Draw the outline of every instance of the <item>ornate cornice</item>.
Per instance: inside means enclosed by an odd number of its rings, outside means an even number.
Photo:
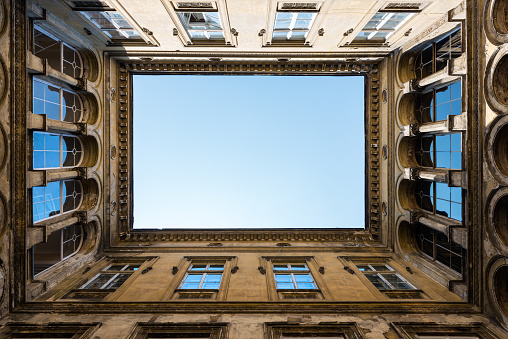
[[[380,233],[380,192],[379,135],[380,117],[379,112],[380,78],[377,64],[373,62],[357,61],[350,62],[321,60],[308,61],[290,59],[283,62],[275,60],[207,60],[151,61],[143,62],[138,60],[126,61],[118,61],[118,122],[117,127],[119,147],[118,188],[118,241],[141,242],[174,241],[322,241],[358,243],[378,241]],[[288,74],[362,75],[366,77],[365,101],[366,127],[366,182],[367,202],[365,207],[366,219],[366,231],[350,230],[321,230],[317,229],[297,230],[205,230],[184,231],[180,230],[165,231],[150,230],[146,231],[132,230],[132,213],[133,209],[132,188],[133,183],[132,172],[132,74],[208,74],[212,73],[227,74]]]

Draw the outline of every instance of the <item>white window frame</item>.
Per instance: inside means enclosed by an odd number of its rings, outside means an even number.
[[[172,20],[175,26],[173,35],[177,35],[184,46],[190,47],[191,46],[203,46],[203,44],[207,45],[230,47],[238,45],[236,35],[232,33],[232,29],[230,23],[227,8],[226,0],[213,0],[209,1],[197,0],[186,0],[187,3],[200,3],[204,2],[212,4],[212,8],[201,9],[197,8],[194,10],[185,10],[185,12],[216,12],[218,13],[224,37],[224,39],[192,39],[180,17],[178,12],[183,12],[184,10],[179,9],[178,4],[181,1],[165,0],[161,0],[168,14]]]
[[[54,133],[50,132],[39,131],[35,131],[32,133],[43,134],[50,134],[59,136],[59,167],[39,167],[35,168],[32,163],[32,169],[35,170],[61,169],[66,168],[75,168],[80,166],[83,161],[84,157],[84,146],[82,142],[78,136],[69,134]],[[74,138],[79,144],[81,148],[81,151],[76,151],[76,155],[81,152],[80,158],[76,165],[68,166],[64,166],[64,158],[63,145],[64,141],[63,138],[64,136]],[[32,149],[32,162],[35,155],[35,152],[46,152],[45,145],[43,150],[38,150]],[[32,147],[34,141],[32,135]],[[56,152],[55,150],[50,152]]]
[[[64,108],[69,107],[63,104],[63,93],[64,91],[72,94],[76,96],[81,105],[81,112],[79,117],[76,121],[72,121],[72,123],[77,123],[82,121],[83,117],[84,108],[82,99],[80,97],[77,93],[47,81],[41,79],[37,77],[33,77],[32,86],[33,86],[33,82],[38,82],[50,86],[54,87],[59,89],[59,121],[69,122],[64,120],[63,119]],[[35,99],[34,94],[33,87],[32,88],[32,113],[36,114],[33,112],[34,100]],[[46,102],[45,97],[42,101]],[[77,109],[73,112],[76,113]],[[40,97],[36,99],[41,99]]]
[[[182,288],[186,280],[189,275],[201,275],[201,279],[199,285],[197,289],[205,291],[208,290],[220,290],[221,285],[224,277],[225,262],[223,263],[207,263],[205,269],[196,270],[192,271],[193,265],[204,265],[206,264],[195,263],[190,265],[187,271],[178,288],[178,289],[183,290],[195,290],[191,289]],[[219,287],[216,289],[204,289],[203,286],[205,278],[209,274],[220,274],[221,275],[219,283]],[[209,267],[215,265],[219,265],[222,264],[223,268],[220,270],[210,270]]]
[[[38,220],[32,223],[37,224],[41,222],[55,217],[61,215],[69,213],[78,210],[83,202],[83,186],[80,180],[72,179],[68,180],[63,180],[57,181],[59,184],[59,195],[60,205],[59,207],[60,213],[44,218]],[[81,189],[81,193],[77,193],[81,195],[79,204],[74,209],[64,212],[63,211],[64,203],[63,188],[64,182],[68,181],[73,181],[78,184]],[[33,186],[32,188],[31,204],[32,222],[33,220],[33,209],[34,205],[33,200]],[[43,200],[43,204],[46,205],[46,200]],[[37,187],[48,187],[47,186],[34,186]]]
[[[373,284],[367,277],[367,275],[374,276],[378,276],[386,285],[390,287],[389,289],[377,289],[381,291],[388,290],[406,291],[404,290],[419,290],[414,285],[409,282],[403,277],[395,270],[389,265],[385,263],[378,263],[380,264],[372,263],[368,263],[366,264],[360,263],[355,265],[360,271],[367,279],[372,284]],[[407,284],[412,288],[409,289],[401,289],[395,288],[383,275],[385,274],[396,275],[403,282]],[[385,271],[376,271],[373,266],[380,266],[380,265],[384,266],[389,270]],[[372,271],[363,271],[357,266],[368,266]]]

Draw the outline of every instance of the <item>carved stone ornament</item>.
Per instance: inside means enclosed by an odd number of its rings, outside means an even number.
[[[150,36],[154,35],[153,34],[153,32],[147,28],[145,27],[143,27],[142,30],[143,32]]]
[[[352,28],[350,28],[350,29],[346,31],[343,35],[346,36],[351,35],[349,34],[353,33],[354,29]]]
[[[262,266],[258,266],[258,271],[259,269],[260,273],[264,275],[265,273],[266,275],[266,269]]]
[[[178,9],[188,8],[197,9],[213,9],[214,7],[212,3],[210,2],[178,2],[177,5]]]
[[[177,28],[173,28],[173,36],[178,36],[178,29]]]
[[[258,32],[258,36],[263,36],[266,32],[266,30],[265,29],[261,29],[259,33]]]
[[[321,36],[323,36],[325,32],[324,28],[320,28],[318,31],[318,35]]]
[[[235,28],[231,28],[231,34],[234,36],[238,36],[238,32]]]
[[[174,276],[177,272],[178,273],[179,270],[177,266],[173,266],[172,269],[172,273]]]
[[[292,2],[282,3],[281,9],[286,10],[317,10],[318,8],[318,3],[308,3]]]
[[[234,266],[231,270],[232,275],[233,274],[237,273],[237,272],[239,268],[238,266]]]

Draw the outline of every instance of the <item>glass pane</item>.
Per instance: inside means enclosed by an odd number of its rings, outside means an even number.
[[[277,283],[277,289],[295,289],[294,285],[291,283]]]
[[[210,265],[208,269],[211,270],[223,270],[224,266],[225,265]]]
[[[357,268],[361,271],[372,271],[372,270],[369,266],[365,265],[357,265]]]
[[[291,270],[307,270],[307,269],[306,265],[297,265],[291,264],[293,265],[289,265],[291,266]]]
[[[202,289],[214,289],[218,290],[220,285],[219,283],[214,283],[216,282],[210,283],[205,282],[202,287]]]
[[[197,283],[201,282],[203,275],[204,274],[190,274],[186,276],[185,283]]]
[[[142,265],[136,264],[130,264],[123,270],[126,271],[135,271]]]
[[[394,289],[413,289],[413,287],[408,283],[401,279],[398,275],[394,274],[384,274],[383,277],[384,278],[392,285]]]
[[[304,274],[306,275],[299,274],[295,274],[294,277],[296,282],[312,282],[312,278],[311,278],[310,274]]]
[[[207,283],[217,283],[221,281],[222,274],[206,274],[204,282]]]
[[[206,266],[208,265],[192,265],[190,270],[192,271],[199,270],[206,270]]]
[[[388,285],[376,274],[366,274],[367,279],[377,288],[380,289],[390,289],[389,285]]]
[[[105,286],[106,289],[118,289],[130,276],[130,274],[118,274],[110,283]]]
[[[307,283],[309,282],[301,282],[303,283],[297,282],[297,285],[298,289],[315,289],[316,287],[313,282]]]
[[[276,282],[292,282],[292,280],[291,275],[287,274],[288,275],[275,274],[275,278]]]
[[[289,270],[288,265],[274,265],[273,268],[275,270]]]
[[[89,282],[82,287],[82,289],[98,289],[102,288],[104,284],[105,284],[116,274],[109,274],[104,273],[100,274],[94,278]]]
[[[112,265],[105,270],[107,271],[120,271],[126,266],[124,265]]]
[[[388,267],[389,266],[383,265],[371,265],[374,270],[379,272],[384,271],[391,271],[393,270]]]
[[[181,287],[181,289],[198,289],[199,287],[199,283],[190,283],[184,282],[184,283]]]

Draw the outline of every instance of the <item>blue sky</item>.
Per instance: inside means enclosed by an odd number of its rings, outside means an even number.
[[[134,75],[134,228],[363,228],[365,224],[365,191],[364,78],[360,76],[261,76],[177,75]]]

